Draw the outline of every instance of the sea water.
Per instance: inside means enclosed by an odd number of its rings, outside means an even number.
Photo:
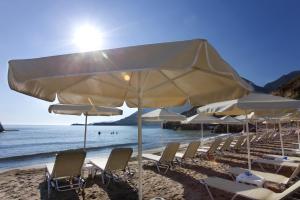
[[[54,161],[55,152],[72,149],[83,148],[84,134],[84,126],[67,126],[52,125],[48,126],[26,125],[6,125],[5,129],[16,129],[19,131],[8,131],[0,134],[0,170],[34,165],[38,165]],[[108,155],[112,148],[121,147],[132,147],[136,153],[137,147],[137,126],[88,126],[87,137],[87,157],[91,157]],[[161,126],[143,126],[143,149],[146,150],[162,147],[169,142],[175,142],[185,143],[196,140],[200,140],[201,136],[200,131],[188,131],[161,129]],[[204,131],[204,138],[216,136],[208,131]]]

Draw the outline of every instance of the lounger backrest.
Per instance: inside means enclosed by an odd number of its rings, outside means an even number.
[[[207,154],[214,154],[217,149],[221,143],[222,141],[222,139],[220,138],[216,138],[215,140],[211,145],[208,151],[207,150]]]
[[[175,156],[176,153],[179,148],[180,143],[168,143],[165,149],[162,154],[159,162],[172,162],[174,160]]]
[[[265,134],[266,133],[262,134],[259,134],[253,142],[254,143],[260,142],[264,136]]]
[[[266,199],[269,200],[280,200],[285,198],[292,194],[296,190],[300,188],[300,181],[297,181],[296,183],[291,186],[281,193],[273,193]]]
[[[240,136],[237,141],[234,147],[234,149],[240,149],[243,143],[246,138],[246,136]]]
[[[131,148],[116,148],[112,150],[108,159],[107,163],[105,167],[105,170],[113,171],[114,170],[125,170],[126,166],[127,166],[133,152],[133,149]]]
[[[192,158],[194,158],[197,152],[197,150],[199,147],[201,142],[199,141],[193,141],[195,142],[191,142],[188,146],[183,156],[183,159]]]
[[[256,134],[254,134],[251,140],[250,141],[250,142],[254,142],[258,137],[258,135]]]
[[[252,133],[250,136],[249,134],[249,141],[251,141],[254,136]],[[247,144],[247,140],[245,140],[245,141],[242,145],[242,146],[246,146]],[[247,139],[247,136],[246,137]]]
[[[53,169],[51,176],[54,178],[71,177],[77,177],[81,176],[81,170],[86,156],[86,152],[83,150],[73,150],[71,151],[67,151],[61,152],[56,155],[56,157]]]
[[[230,147],[230,145],[232,142],[234,138],[232,137],[228,137],[225,141],[221,148],[220,147],[220,151],[228,151]]]

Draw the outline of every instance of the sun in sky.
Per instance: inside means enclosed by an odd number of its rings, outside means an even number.
[[[103,41],[103,34],[97,27],[90,24],[86,24],[79,26],[75,29],[72,42],[81,52],[91,51],[98,50],[102,47]]]

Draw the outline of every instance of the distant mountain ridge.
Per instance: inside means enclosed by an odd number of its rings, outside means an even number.
[[[283,84],[275,90],[273,91],[272,92],[273,95],[283,96],[286,97],[300,100],[300,75],[299,75],[294,78],[286,83]]]
[[[257,85],[251,81],[245,78],[243,78],[244,80],[252,86],[255,92],[266,93],[272,93],[272,94],[291,98],[300,99],[300,71],[294,71],[284,75],[273,81],[268,83],[263,87]],[[101,122],[93,123],[93,125],[136,125],[137,123],[137,112],[136,112],[131,115],[120,120],[113,122]],[[171,108],[168,110],[175,112],[180,113],[188,117],[193,115],[197,113],[196,112],[197,107],[192,107],[188,105],[183,106]],[[143,113],[146,113],[155,110],[147,108],[149,109],[143,109]]]
[[[298,76],[300,76],[300,70],[296,71],[293,71],[289,73],[284,75],[277,79],[271,82],[267,83],[264,87],[264,89],[265,89],[270,93],[275,90],[276,90],[281,86],[288,83],[288,82],[292,80]]]
[[[137,112],[136,112],[132,114],[131,115],[124,118],[116,121],[114,122],[100,122],[92,123],[92,125],[128,125],[137,125]],[[180,113],[184,112],[185,111],[190,109],[191,107],[190,105],[186,104],[186,105],[170,108],[168,110],[173,112]],[[148,108],[144,108],[142,114],[147,113],[154,110],[156,109]],[[160,124],[161,123],[153,122],[145,122],[144,120],[143,124],[148,125]]]

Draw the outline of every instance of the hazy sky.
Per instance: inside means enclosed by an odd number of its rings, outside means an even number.
[[[74,31],[84,24],[90,24],[96,26],[101,31],[103,38],[101,49],[149,43],[153,43],[198,38],[205,38],[214,46],[224,59],[228,62],[237,70],[239,74],[253,81],[258,85],[262,85],[277,78],[283,74],[291,71],[300,69],[300,11],[300,1],[294,0],[209,0],[203,1],[199,0],[193,1],[174,0],[166,1],[159,0],[115,1],[92,1],[88,0],[76,1],[46,1],[28,0],[24,1],[2,0],[0,6],[0,121],[5,124],[65,124],[83,121],[83,118],[48,114],[47,109],[50,103],[32,98],[10,90],[7,83],[7,61],[11,59],[29,58],[76,52],[80,49],[72,43]],[[112,120],[117,118],[108,118],[98,117],[89,119],[93,121]],[[134,111],[125,108],[125,116]]]

